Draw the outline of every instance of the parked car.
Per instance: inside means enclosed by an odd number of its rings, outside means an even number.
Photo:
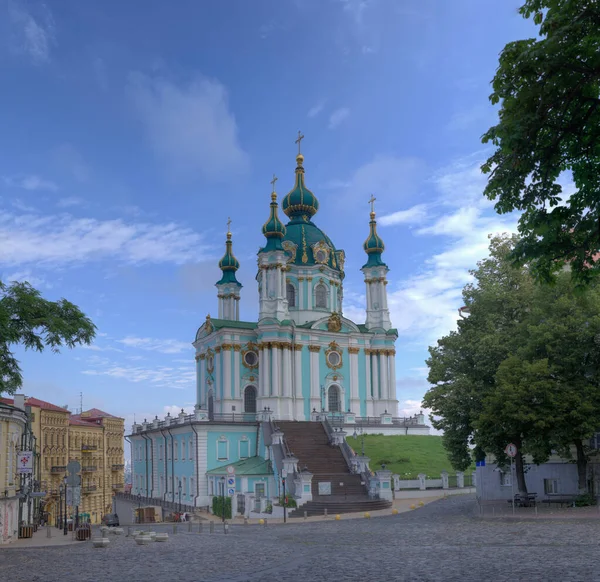
[[[116,513],[114,514],[107,514],[102,517],[102,524],[107,526],[110,527],[119,527],[119,519],[117,514]]]

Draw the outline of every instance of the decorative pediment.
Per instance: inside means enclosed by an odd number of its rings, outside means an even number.
[[[329,327],[331,316],[325,317],[314,322],[310,329],[325,331],[328,331],[332,333],[360,333],[360,331],[356,324],[350,320],[338,314],[332,314],[338,316],[341,325],[339,331],[335,332],[329,329]]]
[[[196,342],[200,339],[204,338],[213,333],[215,329],[211,319],[210,314],[207,314],[206,319],[204,323],[198,330],[196,336]]]
[[[287,240],[282,242],[282,245],[288,256],[287,259],[288,262],[293,262],[296,260],[296,256],[298,245],[297,245],[291,241]]]
[[[329,261],[331,249],[324,241],[319,241],[310,246],[312,247],[313,254],[316,264],[327,264]]]

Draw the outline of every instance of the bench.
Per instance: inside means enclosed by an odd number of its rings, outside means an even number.
[[[564,496],[560,497],[550,497],[541,501],[549,505],[554,504],[560,505],[562,507],[566,505],[570,505],[574,506],[575,496]]]
[[[527,494],[514,494],[514,503],[515,507],[536,507],[536,501],[537,493],[529,493]],[[513,500],[509,498],[508,504],[512,506]]]

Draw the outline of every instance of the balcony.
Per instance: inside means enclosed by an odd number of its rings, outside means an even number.
[[[83,473],[87,473],[96,472],[97,470],[97,466],[82,466],[81,471]]]
[[[98,450],[96,445],[89,445],[83,444],[82,443],[81,448],[82,453],[86,453]]]
[[[116,490],[120,490],[124,488],[124,484],[122,483],[117,483],[119,484],[114,484],[112,485],[112,489]]]
[[[62,473],[66,473],[67,467],[65,466],[52,466],[51,469],[51,473],[54,474]]]
[[[95,485],[90,485],[88,486],[84,486],[82,487],[82,491],[84,494],[88,494],[89,493],[94,492],[97,490],[97,486]]]
[[[113,464],[112,467],[112,471],[119,471],[124,469],[124,464]]]

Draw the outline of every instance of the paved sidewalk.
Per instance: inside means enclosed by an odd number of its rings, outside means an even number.
[[[0,550],[10,548],[27,548],[61,546],[72,544],[83,543],[75,541],[74,532],[69,532],[65,536],[62,529],[51,526],[48,528],[45,526],[34,533],[32,538],[18,539],[11,543],[0,545]],[[47,538],[49,530],[51,537]]]

